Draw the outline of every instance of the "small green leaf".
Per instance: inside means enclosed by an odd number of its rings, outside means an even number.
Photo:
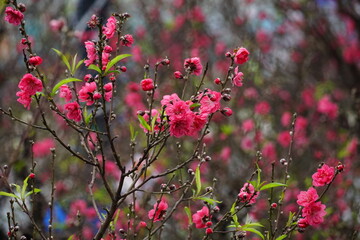
[[[63,85],[68,83],[76,81],[80,81],[81,82],[82,80],[75,78],[67,78],[62,80],[53,87],[51,94],[53,96],[55,95],[57,90]]]
[[[85,60],[83,59],[79,61],[76,65],[74,73],[78,70],[79,67],[83,64]]]
[[[288,220],[286,226],[289,227],[290,227],[293,221],[293,217],[295,216],[295,212],[292,212],[290,211]]]
[[[214,205],[216,203],[223,203],[220,201],[216,200],[206,197],[196,197],[195,199],[204,201],[212,205]]]
[[[16,191],[19,195],[21,191],[21,187],[19,185],[15,184],[11,184],[11,186],[15,186],[16,187]]]
[[[274,183],[270,183],[265,185],[260,188],[260,191],[271,188],[283,186],[286,187],[287,185],[282,183],[272,182]]]
[[[41,192],[41,189],[35,188],[34,187],[34,191],[30,191],[25,195],[25,199],[26,198],[31,195],[35,193],[35,194]]]
[[[67,66],[68,69],[71,73],[71,68],[68,60],[64,54],[58,50],[54,48],[51,49],[56,52],[58,56],[62,59],[63,63]]]
[[[74,236],[75,235],[71,235],[67,240],[73,240]]]
[[[190,105],[190,109],[197,108],[195,107],[199,107],[202,105],[199,103],[194,103]]]
[[[244,227],[240,228],[244,231],[246,231],[254,233],[261,237],[263,239],[265,239],[262,233],[256,229],[252,228],[242,228]]]
[[[77,52],[74,57],[73,56],[71,71],[72,75],[74,75],[76,63],[77,57]]]
[[[276,238],[275,240],[282,240],[286,238],[288,236],[284,234],[285,235],[282,235]]]
[[[257,170],[257,185],[253,187],[255,187],[255,189],[258,189],[259,185],[260,187],[261,179],[261,170],[258,164],[256,164]]]
[[[84,111],[85,123],[88,124],[89,124],[92,117],[92,114],[87,112],[87,108],[85,107]]]
[[[25,194],[28,184],[29,175],[28,178],[27,176],[23,182],[23,184],[21,194],[21,199],[24,200],[25,198]]]
[[[200,168],[199,165],[196,169],[195,173],[196,189],[196,195],[198,195],[200,193],[201,189],[201,181],[200,172]]]
[[[192,223],[192,217],[190,209],[188,207],[184,207],[184,209],[188,217],[189,224],[191,225]]]
[[[151,132],[153,132],[155,127],[156,119],[157,121],[158,114],[154,115],[156,116],[152,116],[151,127]]]
[[[144,116],[138,115],[138,118],[140,123],[143,127],[149,131],[151,131],[151,127],[149,125],[143,117]]]
[[[107,72],[106,76],[113,73],[120,74],[121,72],[117,70],[111,70]]]
[[[260,227],[265,227],[263,225],[257,222],[253,222],[255,223],[247,223],[241,227],[244,227],[242,228],[253,227],[257,226]]]
[[[107,73],[111,67],[112,67],[116,64],[121,60],[127,57],[131,56],[131,54],[122,54],[120,55],[119,55],[114,58],[108,63],[105,71],[105,75],[107,75]]]
[[[129,126],[130,130],[130,135],[131,141],[135,141],[136,137],[137,137],[138,131],[135,131],[135,130],[132,124],[130,122]]]
[[[236,204],[236,202],[234,202],[230,210],[230,212],[232,217],[233,223],[234,221],[235,227],[241,226],[240,225],[238,221],[238,218],[235,210]]]
[[[11,197],[19,199],[19,197],[18,196],[14,194],[1,191],[0,192],[0,196],[4,196]]]
[[[98,72],[100,75],[102,72],[99,67],[93,64],[89,65],[88,68],[90,70],[94,70]]]

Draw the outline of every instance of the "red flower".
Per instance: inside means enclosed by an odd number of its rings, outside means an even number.
[[[121,42],[122,45],[125,46],[130,47],[134,42],[133,36],[129,34],[126,34],[126,35],[122,37]]]
[[[72,97],[72,93],[69,87],[67,86],[69,85],[64,84],[66,85],[62,85],[60,88],[59,95],[59,97],[64,98],[65,98],[66,102],[67,102],[71,101]]]
[[[40,65],[43,61],[41,57],[37,56],[33,56],[35,57],[31,57],[28,62],[30,62],[28,63],[34,66]]]
[[[250,204],[252,204],[256,202],[256,198],[258,197],[259,193],[257,192],[255,192],[255,190],[254,186],[250,183],[245,183],[243,187],[241,189],[239,195],[238,193],[238,198],[239,198],[241,202],[247,202]]]
[[[168,207],[168,204],[162,199],[160,203],[156,203],[154,204],[154,208],[148,212],[148,215],[149,219],[155,221],[153,222],[159,221],[163,218],[165,214]]]
[[[335,173],[335,169],[332,167],[327,166],[329,165],[324,164],[322,167],[317,169],[317,172],[312,175],[313,182],[313,186],[319,187],[317,186],[323,186],[330,183],[333,178]]]
[[[201,210],[197,211],[196,213],[192,215],[192,219],[194,223],[196,228],[205,228],[206,226],[206,224],[210,219],[209,211],[208,207],[204,206]]]
[[[6,14],[4,18],[5,20],[6,21],[16,26],[20,24],[24,17],[24,16],[21,12],[10,7],[7,7],[5,11],[5,15]]]
[[[113,16],[111,16],[107,21],[107,23],[105,27],[103,27],[103,31],[107,38],[109,39],[113,37],[116,31],[116,18]]]
[[[95,43],[91,41],[86,41],[85,44],[86,51],[87,53],[87,57],[88,59],[84,61],[85,65],[88,66],[94,63],[98,57],[97,55],[96,46],[95,48]]]
[[[307,190],[309,191],[301,191],[299,195],[298,193],[297,200],[297,204],[299,204],[301,206],[305,207],[315,202],[319,197],[316,190],[312,187],[311,187]]]
[[[80,106],[77,102],[73,102],[71,103],[65,104],[64,106],[67,111],[67,115],[65,116],[70,119],[78,122],[82,119]]]
[[[194,58],[189,58],[185,59],[184,63],[184,67],[185,69],[189,69],[190,73],[193,73],[195,75],[200,75],[203,67],[202,66],[199,58],[197,57],[192,57]]]
[[[246,48],[240,47],[242,48],[239,48],[235,55],[235,63],[240,64],[242,64],[248,61],[249,52]]]
[[[94,99],[93,96],[96,89],[96,83],[94,82],[90,82],[92,83],[85,83],[85,85],[80,89],[79,94],[79,100],[82,102],[86,102],[86,105],[90,106],[91,105],[94,103]]]
[[[28,73],[23,76],[18,85],[19,88],[27,94],[30,95],[35,95],[36,92],[38,92],[42,91],[43,87],[41,80],[33,76],[32,74]]]
[[[243,84],[243,75],[244,75],[243,73],[238,71],[238,67],[236,67],[235,70],[234,74],[235,72],[235,74],[232,80],[233,85],[238,86],[236,87],[241,87]]]
[[[154,84],[152,79],[148,78],[149,79],[143,79],[140,84],[142,88],[143,91],[149,91],[154,89]]]
[[[324,221],[323,217],[326,215],[326,211],[325,210],[326,206],[320,202],[314,202],[303,208],[302,212],[302,216],[306,219],[309,225],[314,226],[319,224],[323,222]]]

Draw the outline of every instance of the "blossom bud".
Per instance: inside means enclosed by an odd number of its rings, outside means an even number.
[[[338,172],[342,172],[344,169],[344,165],[339,162],[339,163],[336,168],[338,171]]]
[[[303,219],[299,219],[298,222],[299,223],[297,223],[299,228],[305,228],[309,225],[306,219],[302,218]]]
[[[214,81],[215,84],[220,85],[221,83],[221,82],[220,78],[216,78]]]
[[[154,83],[152,79],[148,78],[149,79],[143,79],[140,84],[142,88],[143,91],[150,91],[154,89]]]
[[[35,57],[30,57],[29,61],[28,59],[29,64],[33,65],[34,66],[40,65],[43,61],[41,57],[37,56],[33,56]]]
[[[226,52],[225,55],[227,57],[231,57],[231,53],[230,52]]]
[[[231,95],[227,94],[223,94],[222,97],[223,100],[226,101],[230,101],[231,99]]]
[[[94,28],[98,25],[100,24],[99,18],[94,14],[95,15],[92,15],[90,19],[87,23],[88,27],[90,28]]]
[[[125,66],[121,66],[120,69],[120,71],[125,72],[127,71],[127,68]]]
[[[35,174],[34,173],[30,173],[29,176],[30,179],[34,179],[35,178]]]
[[[22,38],[21,40],[21,44],[26,45],[28,42],[26,38]]]
[[[271,206],[272,210],[273,209],[277,208],[277,203],[272,203]]]
[[[176,71],[175,73],[174,71],[174,77],[177,79],[182,79],[183,77],[183,76],[180,71]]]
[[[25,12],[26,11],[26,7],[25,4],[21,3],[18,4],[18,8],[21,12]]]
[[[208,235],[213,233],[213,230],[211,228],[207,228],[206,231],[207,236]]]
[[[170,60],[167,58],[166,58],[162,60],[161,63],[163,65],[169,65],[170,64]]]
[[[97,100],[101,98],[101,94],[97,92],[95,94],[94,92],[93,99],[96,100]]]
[[[104,52],[107,53],[111,53],[113,49],[112,48],[111,46],[107,45],[104,47]]]
[[[210,221],[206,222],[205,226],[206,225],[208,227],[212,226],[212,223],[213,222]]]
[[[221,112],[223,115],[228,117],[232,115],[233,113],[232,109],[231,109],[227,107],[225,107],[225,108],[221,110]]]
[[[148,227],[147,226],[146,222],[142,221],[139,223],[139,227],[142,228]]]

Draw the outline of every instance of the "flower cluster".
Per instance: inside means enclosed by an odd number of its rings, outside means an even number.
[[[41,80],[35,77],[32,74],[28,73],[23,76],[18,85],[21,91],[19,91],[15,94],[19,97],[17,101],[22,104],[25,108],[29,109],[32,100],[31,97],[37,93],[35,92],[41,92],[43,88],[43,86]]]
[[[325,210],[326,206],[319,201],[319,197],[317,193],[316,189],[315,189],[311,187],[306,191],[301,191],[299,195],[297,197],[297,204],[298,204],[303,207],[302,211],[302,215],[305,219],[301,220],[302,227],[304,227],[308,225],[315,226],[323,222],[324,221],[323,217],[327,214]]]

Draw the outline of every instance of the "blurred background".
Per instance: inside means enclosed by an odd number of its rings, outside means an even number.
[[[360,1],[356,0],[225,0],[150,0],[109,0],[49,1],[25,0],[27,29],[36,53],[45,60],[41,67],[51,85],[65,78],[64,67],[51,48],[55,48],[67,54],[85,56],[84,40],[96,39],[98,33],[88,30],[86,23],[92,14],[96,14],[106,21],[110,14],[127,12],[131,15],[122,32],[133,35],[135,42],[132,47],[121,47],[121,53],[131,53],[133,58],[123,61],[128,70],[118,77],[118,97],[115,101],[118,112],[116,131],[126,139],[129,121],[136,124],[136,111],[145,109],[146,96],[133,86],[144,78],[144,64],[149,64],[151,73],[156,62],[166,57],[171,61],[170,67],[160,69],[159,76],[160,96],[178,91],[184,83],[173,77],[173,71],[183,71],[184,58],[199,56],[203,65],[209,64],[205,86],[214,88],[213,79],[225,77],[230,62],[224,55],[238,47],[246,47],[250,52],[250,61],[237,69],[244,73],[244,86],[232,90],[232,100],[225,104],[233,109],[234,114],[230,119],[217,114],[211,127],[211,134],[205,139],[212,162],[202,169],[204,181],[212,185],[213,177],[217,178],[215,197],[221,200],[220,209],[228,209],[245,181],[251,175],[256,151],[261,150],[263,158],[261,164],[265,177],[269,176],[271,163],[276,162],[277,176],[283,178],[284,170],[278,159],[286,157],[290,141],[289,132],[293,112],[297,114],[290,186],[286,198],[285,212],[296,211],[296,197],[300,190],[305,191],[311,184],[311,175],[322,162],[335,167],[340,162],[345,163],[345,172],[339,176],[324,199],[328,213],[325,223],[317,229],[312,228],[301,234],[295,234],[293,239],[359,239],[360,179],[359,143],[360,129]],[[49,177],[49,146],[59,147],[57,170],[57,229],[62,230],[63,240],[80,228],[85,240],[94,230],[94,222],[90,203],[82,180],[89,181],[88,169],[67,154],[44,132],[40,132],[14,122],[2,115],[0,119],[0,143],[1,147],[0,164],[10,166],[10,177],[15,182],[28,176],[31,147],[28,140],[34,140],[39,150],[35,158],[38,163],[39,185],[45,194],[38,196],[39,222],[46,222],[46,194],[51,188],[44,183]],[[28,112],[16,100],[17,84],[26,70],[23,62],[21,38],[17,28],[5,22],[2,8],[0,30],[0,107],[4,109],[11,107],[16,116],[41,124],[35,106]],[[266,196],[261,197],[257,205],[246,212],[256,219],[264,219],[268,205]],[[165,169],[175,164],[171,161],[176,144],[176,138],[158,163],[157,169]],[[171,231],[172,239],[185,239],[186,223],[173,221],[182,226]],[[54,124],[70,144],[76,144],[76,140],[54,117]],[[78,208],[83,209],[86,217],[81,223],[74,224],[72,220]],[[152,206],[149,195],[139,202],[144,215]],[[191,152],[191,140],[185,139],[181,150],[184,155]],[[105,205],[109,202],[102,198],[104,193],[100,185],[96,198]],[[128,145],[119,143],[119,147],[125,155],[129,152]],[[80,70],[77,77],[81,79],[86,73],[85,68]],[[184,218],[184,212],[175,216],[179,219]],[[7,215],[2,212],[1,225]],[[114,171],[114,182],[118,173]],[[7,204],[4,198],[0,204]],[[157,186],[147,186],[149,190]]]

